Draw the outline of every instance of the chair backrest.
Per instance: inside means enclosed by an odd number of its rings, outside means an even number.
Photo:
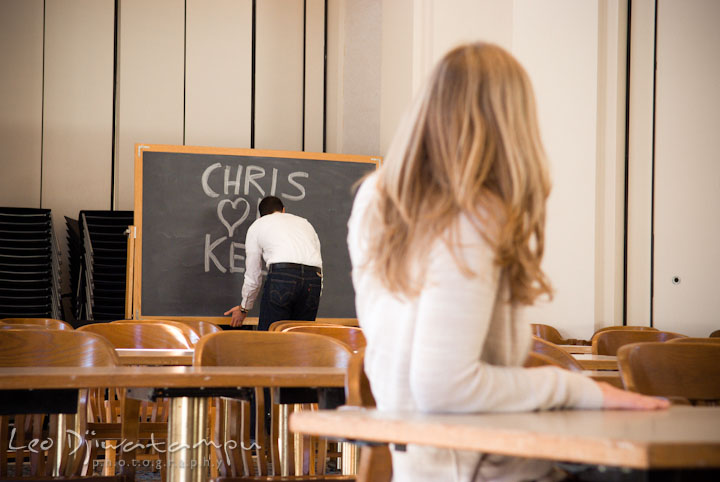
[[[679,338],[675,338],[667,341],[667,343],[701,343],[720,344],[720,338],[716,337],[717,338],[710,338],[688,337],[681,337]]]
[[[720,337],[720,330],[715,330],[708,336],[712,338]]]
[[[548,357],[554,360],[556,364],[566,369],[579,372],[583,370],[582,366],[580,364],[574,357],[564,350],[556,345],[541,338],[534,336],[531,351]]]
[[[195,347],[194,365],[213,366],[232,366],[253,367],[257,366],[278,367],[347,367],[352,354],[344,344],[332,338],[313,334],[254,331],[226,331],[204,336]],[[266,475],[271,465],[276,471],[280,463],[277,447],[283,445],[279,440],[279,406],[276,402],[276,394],[283,400],[282,390],[267,392],[257,385],[254,389],[255,411],[255,440],[254,462],[248,456],[250,451],[243,451],[242,461],[233,454],[234,464],[225,460],[229,454],[219,454],[221,471],[232,473],[242,467],[246,474],[257,470],[260,475]],[[240,440],[240,446],[250,446],[248,428],[251,424],[247,403],[243,400],[240,407],[229,407],[230,412],[225,419],[219,420],[217,433],[230,440]],[[316,467],[317,473],[324,473],[324,455],[326,451],[319,448]],[[266,429],[265,412],[266,401],[270,408],[270,427]],[[291,398],[298,395],[296,389],[285,395]],[[311,403],[306,400],[302,402],[291,402],[287,400],[280,403]],[[240,425],[232,420],[244,420]],[[311,389],[312,396],[318,396]],[[269,433],[269,442],[265,442]],[[288,449],[292,455],[294,449]],[[271,396],[268,402],[267,393]]]
[[[548,356],[538,352],[530,351],[527,356],[523,366],[527,368],[547,366],[554,366],[560,368],[564,368],[558,361]]]
[[[250,331],[226,331],[204,336],[195,347],[194,365],[225,366],[271,366],[284,367],[289,366],[338,367],[347,367],[351,354],[350,350],[342,343],[329,337],[305,333],[261,332]]]
[[[537,337],[538,337],[555,344],[565,344],[565,340],[562,336],[557,329],[549,325],[543,324],[531,324],[532,334]]]
[[[364,357],[365,349],[362,348],[353,354],[348,364],[345,387],[346,405],[353,406],[372,407],[376,407],[376,402],[373,396],[369,380],[364,370]]]
[[[172,326],[180,330],[188,341],[192,347],[195,345],[201,336],[196,330],[189,325],[184,323],[172,320],[141,320],[115,320],[110,323],[136,323],[159,324],[163,324],[168,326]]]
[[[324,336],[328,336],[337,340],[343,343],[347,346],[354,352],[365,347],[367,343],[361,328],[344,326],[320,325],[306,325],[304,326],[294,326],[283,329],[282,332],[293,333],[310,333]]]
[[[52,329],[45,326],[39,325],[34,325],[12,324],[7,324],[0,322],[0,330],[11,330],[9,329],[18,330],[45,330]]]
[[[670,332],[647,330],[610,330],[599,333],[592,338],[592,353],[602,355],[616,355],[618,348],[626,344],[642,342],[663,342],[675,338],[684,337],[684,335]]]
[[[27,325],[37,325],[51,329],[62,330],[73,330],[73,326],[64,321],[55,319],[43,318],[5,318],[0,321],[6,324],[11,324],[18,325],[22,324]]]
[[[623,326],[612,326],[601,328],[595,331],[593,338],[597,334],[602,332],[616,330],[641,330],[658,331],[657,328],[646,326],[628,325]]]
[[[321,323],[328,324],[348,326],[355,327],[359,327],[359,323],[357,318],[322,318],[320,321]]]
[[[87,332],[58,330],[1,330],[0,335],[0,367],[37,366],[114,366],[119,364],[117,356],[113,347],[106,339],[99,335]]]
[[[340,325],[322,322],[312,321],[283,320],[282,320],[274,322],[269,326],[268,331],[283,331],[289,327],[304,326],[343,326],[345,325]]]
[[[46,455],[45,449],[26,449],[25,443],[15,443],[16,447],[9,443],[8,436],[15,429],[22,427],[16,438],[24,440],[41,436],[45,429],[45,413],[0,415],[0,479],[9,475],[9,455],[14,456],[14,477],[27,476],[49,481],[51,473],[58,475],[78,475],[82,467],[86,447],[90,448],[86,429],[87,395],[81,390],[77,402],[77,415],[71,418],[57,413],[48,414],[49,437],[54,437],[65,423],[81,437],[74,448],[69,444],[53,443]],[[21,329],[0,330],[0,367],[75,367],[114,366],[120,364],[115,351],[106,339],[99,335],[70,330],[39,329],[31,330]],[[23,463],[26,457],[30,460],[29,473]],[[57,403],[53,398],[49,403]]]
[[[187,325],[199,335],[200,338],[208,334],[222,332],[223,330],[221,327],[214,323],[208,321],[200,320],[178,320],[178,322]]]
[[[626,389],[649,395],[671,397],[682,397],[695,402],[720,401],[720,345],[704,343],[677,343],[645,342],[625,345],[618,350],[618,362],[621,376]]]
[[[191,345],[182,330],[174,326],[158,323],[127,322],[129,323],[99,323],[82,326],[75,331],[89,332],[101,335],[108,339],[115,348],[144,348],[167,349],[190,349]]]

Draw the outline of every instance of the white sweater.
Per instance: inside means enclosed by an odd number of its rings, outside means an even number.
[[[375,175],[362,185],[357,194],[349,224],[348,244],[352,262],[357,314],[366,338],[365,367],[379,410],[433,412],[495,412],[528,411],[560,407],[601,408],[602,393],[593,381],[581,375],[553,367],[527,369],[521,368],[530,347],[531,335],[529,324],[520,320],[518,308],[502,301],[508,293],[503,274],[493,261],[493,250],[465,217],[459,220],[459,247],[456,251],[477,276],[468,278],[457,267],[450,249],[440,239],[430,246],[425,283],[419,297],[407,300],[390,293],[366,267],[367,232],[361,222],[368,204],[375,191]],[[394,481],[421,481],[470,480],[480,458],[478,453],[410,446],[406,452],[393,451]],[[482,480],[541,480],[551,469],[549,462],[487,455],[480,470]]]

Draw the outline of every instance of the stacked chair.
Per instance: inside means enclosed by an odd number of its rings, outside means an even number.
[[[68,256],[67,255],[68,264],[67,269],[69,277],[70,287],[70,295],[69,300],[71,309],[73,316],[77,318],[77,314],[78,298],[79,294],[77,290],[80,285],[81,270],[83,255],[83,249],[82,236],[80,233],[80,226],[78,220],[65,216],[67,238]]]
[[[82,253],[74,286],[75,296],[75,314],[77,319],[104,321],[125,318],[125,304],[127,257],[127,238],[126,231],[129,225],[133,225],[133,211],[81,211],[79,215],[79,234],[82,245]],[[69,241],[69,245],[77,244]]]
[[[0,318],[9,317],[36,317],[61,319],[60,281],[60,259],[58,245],[54,234],[52,217],[50,209],[16,208],[0,208]]]

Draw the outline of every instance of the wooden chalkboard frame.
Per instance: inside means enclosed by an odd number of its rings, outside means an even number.
[[[128,282],[127,289],[128,308],[132,305],[132,319],[139,319],[198,320],[204,320],[219,324],[229,324],[231,317],[215,316],[147,316],[142,314],[142,243],[143,221],[143,152],[152,152],[202,154],[303,159],[352,162],[373,164],[377,168],[382,162],[382,158],[375,156],[368,156],[290,151],[263,150],[239,148],[225,148],[201,146],[190,146],[155,144],[135,144],[134,211],[135,229],[131,231],[133,249],[128,251],[128,272],[133,282]],[[355,325],[358,320],[350,318],[317,318],[321,321],[350,325]],[[257,325],[257,318],[247,318],[245,325]]]

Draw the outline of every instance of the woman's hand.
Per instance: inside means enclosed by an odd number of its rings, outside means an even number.
[[[643,395],[617,388],[605,382],[597,382],[603,394],[603,409],[649,410],[666,409],[671,405],[667,399]]]

